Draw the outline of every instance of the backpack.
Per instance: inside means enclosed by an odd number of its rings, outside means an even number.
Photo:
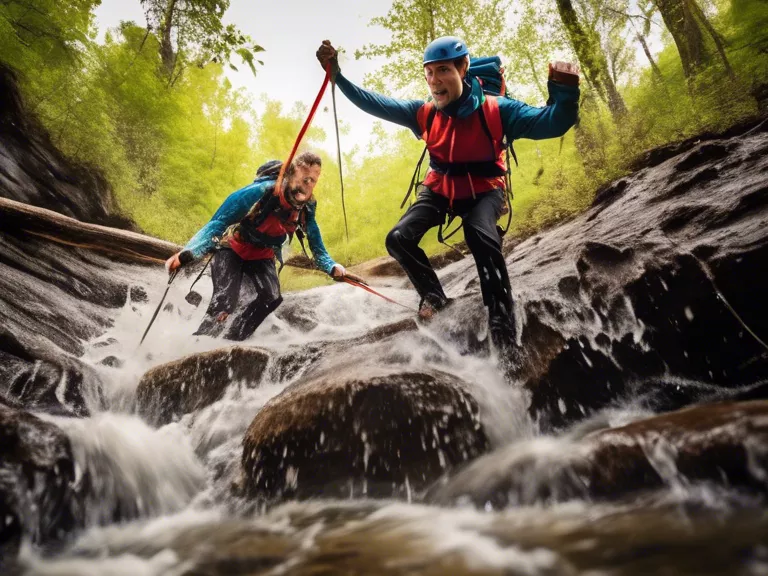
[[[500,97],[505,97],[507,92],[504,76],[504,69],[498,56],[470,58],[470,65],[467,72],[468,77],[477,78],[485,94]],[[517,167],[519,164],[512,143],[504,141],[503,146],[506,151],[506,162],[507,168],[505,176],[506,192],[506,209],[508,216],[505,228],[497,227],[501,237],[507,233],[511,224],[511,202],[513,198],[511,179],[510,153]],[[401,204],[400,209],[404,207],[413,190],[422,183],[426,174],[422,175],[422,165],[427,152],[426,145],[415,167],[407,193]],[[438,241],[452,248],[445,241],[456,233],[461,227],[444,236],[442,231],[443,225],[441,224],[438,230]],[[433,107],[427,119],[427,133],[429,133],[437,110]],[[446,227],[450,226],[455,216],[450,214]],[[484,129],[487,124],[483,121]]]

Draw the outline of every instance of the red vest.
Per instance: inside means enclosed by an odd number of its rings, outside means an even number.
[[[274,197],[273,192],[268,196],[262,197],[251,210],[249,214],[253,213],[253,219],[247,218],[242,221],[240,227],[229,239],[229,247],[244,260],[253,260],[270,259],[276,256],[275,251],[280,249],[290,234],[294,233],[299,225],[306,226],[306,210],[298,210],[289,204],[282,195]],[[250,220],[250,236],[247,230],[244,231],[242,227],[248,224],[247,220]]]
[[[497,97],[486,95],[485,100],[481,107],[492,137],[492,142],[483,126],[479,109],[465,118],[452,117],[438,111],[435,115],[428,135],[427,130],[428,117],[434,105],[430,102],[425,103],[417,113],[417,120],[432,161],[433,168],[428,172],[423,184],[431,190],[448,198],[452,205],[453,199],[466,199],[478,194],[499,188],[505,189],[505,176],[494,176],[488,177],[473,175],[464,170],[464,174],[456,175],[445,174],[434,168],[435,165],[471,162],[495,162],[502,173],[507,169],[504,158],[503,133]]]
[[[271,259],[275,257],[274,249],[270,247],[259,246],[243,241],[237,234],[229,240],[229,247],[244,260],[254,260]],[[280,220],[275,214],[270,214],[266,218],[257,228],[258,231],[276,239],[284,239],[289,232],[295,231],[296,225],[288,225]]]

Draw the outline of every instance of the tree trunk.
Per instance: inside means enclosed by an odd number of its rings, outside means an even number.
[[[172,243],[134,232],[83,222],[56,212],[0,197],[0,227],[4,230],[21,230],[28,233],[50,239],[60,243],[109,254],[133,262],[153,262],[160,264],[171,255],[179,251],[180,247]]]
[[[607,60],[600,44],[599,37],[595,31],[588,32],[581,26],[571,0],[556,0],[559,12],[571,43],[588,79],[601,99],[606,102],[614,118],[618,119],[626,113],[626,107],[611,77]]]
[[[714,42],[719,55],[723,62],[725,69],[731,78],[735,78],[735,74],[726,55],[723,40],[707,18],[705,13],[697,3],[696,0],[689,0],[691,4],[695,14],[698,18],[702,26],[708,31]]]
[[[173,72],[175,64],[175,55],[173,49],[171,38],[171,34],[173,26],[173,19],[175,12],[176,0],[169,0],[165,12],[161,32],[161,40],[160,53],[165,73],[170,77]]]
[[[539,77],[538,70],[530,51],[526,50],[525,55],[531,69],[531,73],[535,83],[542,97],[546,100],[547,98],[547,92]]]
[[[657,64],[653,58],[644,36],[639,32],[636,37],[640,43],[646,56],[649,61],[653,71],[654,77],[663,82],[663,76],[660,69]]]
[[[696,18],[690,0],[654,0],[656,6],[661,14],[665,24],[673,37],[679,53],[686,78],[691,78],[696,75],[698,71],[709,63],[711,59],[711,54],[707,48],[702,28]]]
[[[435,18],[434,7],[431,1],[428,6],[430,25],[430,30],[429,41],[430,43],[436,39]]]

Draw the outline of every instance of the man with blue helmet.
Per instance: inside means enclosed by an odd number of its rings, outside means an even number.
[[[428,230],[443,223],[448,213],[462,217],[466,243],[476,262],[484,303],[488,309],[491,339],[503,357],[509,357],[514,351],[516,331],[511,288],[496,223],[505,207],[505,143],[520,138],[542,139],[560,137],[577,121],[579,94],[578,66],[560,62],[549,65],[549,99],[545,107],[534,107],[510,98],[487,95],[478,79],[469,74],[469,48],[459,37],[447,36],[434,40],[424,49],[423,70],[432,101],[394,99],[360,88],[344,77],[339,68],[336,51],[328,40],[323,41],[316,55],[325,70],[330,63],[335,84],[356,106],[377,117],[407,127],[425,141],[430,158],[430,169],[418,190],[417,199],[386,238],[387,250],[403,268],[421,297],[419,317],[429,319],[449,302],[426,255],[418,244]]]

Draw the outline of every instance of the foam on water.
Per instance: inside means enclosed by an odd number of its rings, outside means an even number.
[[[151,428],[136,416],[108,413],[101,413],[89,418],[75,419],[39,415],[53,422],[67,433],[70,438],[77,468],[77,485],[86,493],[85,512],[86,525],[105,524],[113,521],[117,510],[124,518],[154,516],[175,512],[184,508],[205,485],[206,469],[194,454],[187,434],[179,428],[167,427],[157,430]]]

